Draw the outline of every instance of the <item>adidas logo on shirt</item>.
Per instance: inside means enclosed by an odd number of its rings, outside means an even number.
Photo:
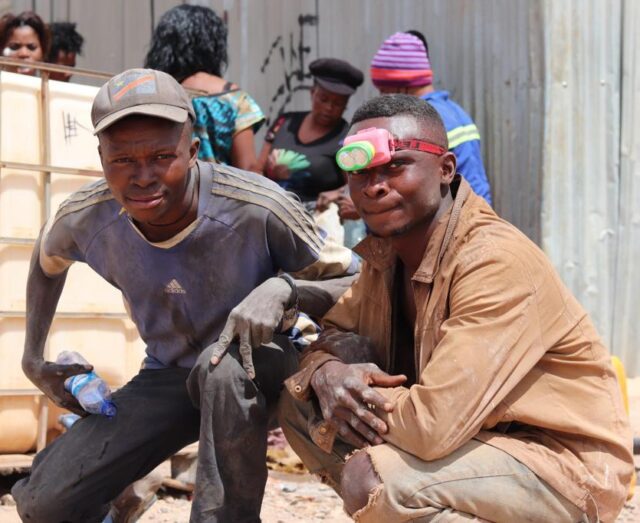
[[[179,283],[176,279],[172,279],[165,287],[164,292],[170,294],[186,294],[186,292]]]

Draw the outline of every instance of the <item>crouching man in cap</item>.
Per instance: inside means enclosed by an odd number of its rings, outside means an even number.
[[[268,179],[245,171],[197,161],[198,141],[192,138],[193,110],[187,94],[168,74],[135,68],[116,76],[99,90],[91,110],[105,179],[86,186],[65,201],[43,229],[34,250],[27,287],[27,327],[23,366],[25,373],[55,404],[81,413],[78,403],[64,388],[65,378],[91,370],[83,365],[60,365],[43,360],[43,347],[70,264],[83,261],[121,291],[147,349],[142,371],[113,395],[118,414],[112,419],[97,415],[86,416],[35,458],[31,476],[15,484],[13,491],[22,520],[33,522],[99,522],[106,516],[111,502],[124,489],[187,444],[200,439],[198,470],[191,521],[257,522],[266,480],[266,429],[284,379],[297,369],[297,353],[287,337],[278,335],[295,321],[298,308],[323,313],[343,291],[337,283],[295,281],[293,277],[319,280],[353,274],[357,266],[348,250],[327,244],[301,205]]]
[[[280,405],[281,424],[290,443],[311,471],[319,474],[341,494],[347,512],[360,522],[443,521],[550,522],[613,521],[623,506],[633,470],[630,430],[608,353],[584,310],[563,284],[543,252],[514,227],[498,217],[456,172],[456,156],[448,150],[446,132],[438,115],[428,103],[409,95],[390,95],[373,99],[358,109],[337,160],[349,173],[349,191],[371,234],[354,249],[365,259],[360,277],[323,319],[326,329],[301,362],[302,371],[289,378]]]

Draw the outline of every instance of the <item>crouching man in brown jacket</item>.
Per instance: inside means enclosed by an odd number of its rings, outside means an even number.
[[[360,522],[485,520],[503,522],[526,521],[554,522],[613,521],[622,507],[633,472],[630,431],[608,353],[587,314],[563,284],[543,252],[513,226],[503,220],[455,173],[456,157],[447,150],[447,136],[438,115],[427,103],[410,95],[376,97],[356,110],[349,137],[363,130],[359,144],[348,137],[337,158],[349,175],[350,194],[371,233],[355,250],[365,259],[360,278],[325,317],[325,332],[303,359],[301,371],[289,379],[281,404],[281,423],[289,442],[312,472],[320,474],[342,496],[347,512]],[[379,137],[390,140],[386,157],[368,154],[365,142]]]

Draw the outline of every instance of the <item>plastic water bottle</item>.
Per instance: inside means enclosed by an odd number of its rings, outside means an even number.
[[[366,226],[362,220],[346,220],[343,222],[344,234],[344,245],[350,249],[354,247],[367,236]]]
[[[111,400],[111,392],[108,386],[94,371],[86,373],[72,376],[65,380],[65,389],[69,391],[78,401],[85,411],[91,414],[100,414],[109,417],[115,416],[116,412],[116,406]],[[64,351],[59,354],[56,362],[60,364],[76,364],[87,365],[88,363],[79,353],[72,351]]]
[[[60,423],[66,430],[70,429],[72,425],[82,417],[74,413],[67,413],[65,414],[61,414],[58,419]]]
[[[354,247],[367,236],[366,225],[362,219],[355,220],[347,219],[342,222],[344,233],[344,245],[350,249]],[[343,189],[345,196],[350,196],[349,188],[346,184]]]

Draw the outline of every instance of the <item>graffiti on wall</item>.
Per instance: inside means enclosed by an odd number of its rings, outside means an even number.
[[[309,33],[308,29],[317,26],[319,16],[310,14],[300,14],[298,18],[298,25],[297,34],[290,32],[287,38],[280,35],[272,42],[264,59],[260,69],[263,74],[271,67],[282,67],[283,75],[282,80],[269,102],[267,113],[267,126],[281,114],[282,114],[296,92],[303,90],[310,90],[312,86],[310,73],[308,71],[307,59],[311,52],[311,46],[306,43],[305,38]]]
[[[79,123],[75,115],[73,115],[70,113],[63,111],[62,114],[63,125],[64,139],[67,144],[71,143],[72,139],[78,136],[78,130],[82,130],[87,132],[92,135],[93,134],[93,130]]]

